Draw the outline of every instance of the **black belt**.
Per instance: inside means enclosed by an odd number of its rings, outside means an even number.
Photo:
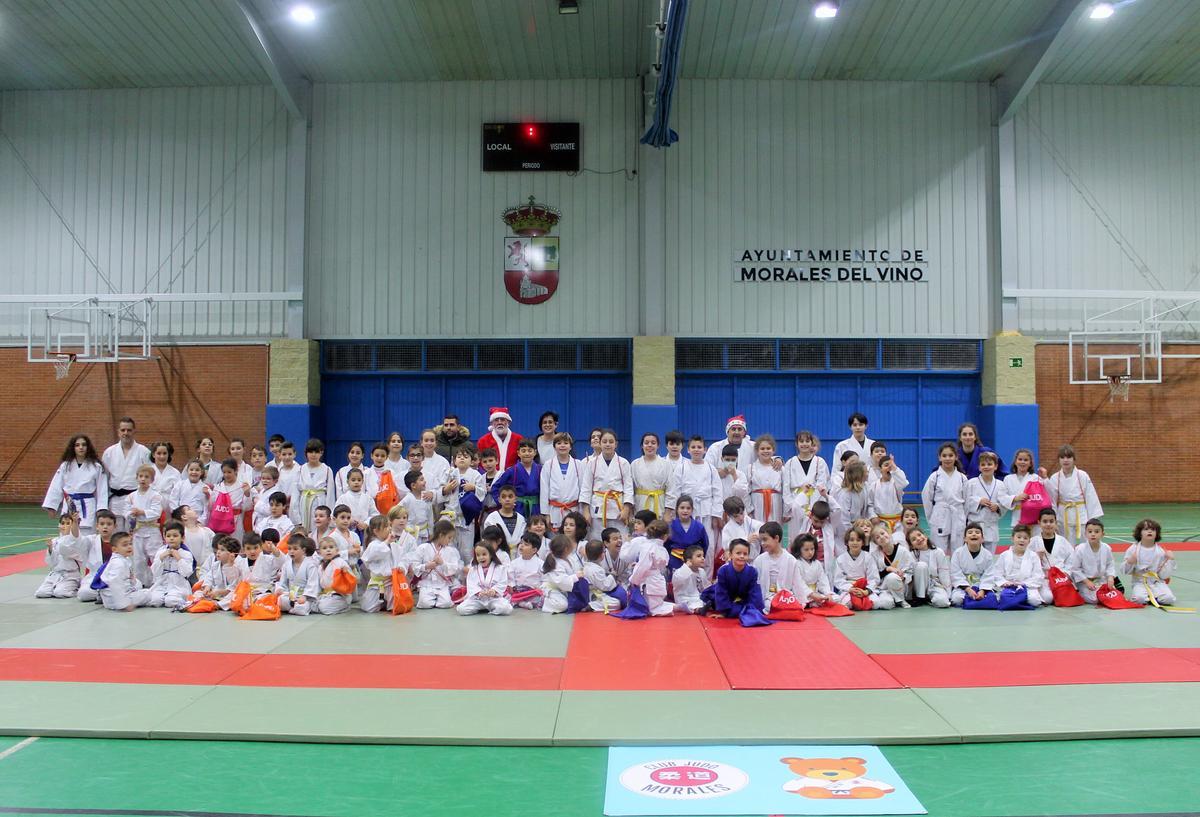
[[[137,489],[118,489],[110,488],[108,492],[110,497],[123,497],[132,493]]]

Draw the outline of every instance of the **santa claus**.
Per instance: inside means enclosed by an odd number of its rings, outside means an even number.
[[[496,449],[498,453],[499,469],[503,470],[513,466],[517,461],[517,447],[523,437],[510,429],[512,419],[506,407],[491,407],[489,415],[490,431],[482,436],[478,442],[477,448],[481,453],[488,448]]]

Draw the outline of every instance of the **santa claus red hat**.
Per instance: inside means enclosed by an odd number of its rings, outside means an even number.
[[[743,415],[737,415],[728,419],[726,426],[726,433],[734,426],[740,426],[743,430],[747,430],[747,424]]]
[[[508,411],[507,407],[491,407],[489,411],[489,422],[502,418],[507,420],[511,423],[512,419]]]

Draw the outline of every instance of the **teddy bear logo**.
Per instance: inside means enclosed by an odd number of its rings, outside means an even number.
[[[867,769],[865,760],[855,757],[833,758],[804,758],[786,757],[780,759],[799,779],[787,781],[783,787],[785,791],[813,799],[874,799],[882,797],[895,791],[894,786],[865,777]]]

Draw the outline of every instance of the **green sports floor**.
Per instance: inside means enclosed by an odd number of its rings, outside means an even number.
[[[0,814],[219,814],[330,817],[382,814],[602,814],[607,745],[684,743],[872,743],[881,749],[931,814],[969,817],[1200,813],[1200,681],[1200,615],[1076,608],[1002,614],[920,609],[835,620],[825,631],[794,630],[807,638],[844,640],[853,661],[898,662],[922,679],[952,653],[1009,653],[1065,661],[1066,650],[1125,656],[1111,665],[1112,678],[1072,680],[1070,671],[1047,684],[949,686],[928,680],[883,688],[743,689],[722,675],[721,648],[702,662],[677,649],[678,665],[654,661],[655,622],[624,623],[593,616],[458,617],[444,610],[393,618],[359,614],[250,624],[225,615],[191,616],[150,609],[117,616],[87,604],[31,598],[44,569],[35,566],[0,578],[0,735]],[[1111,540],[1128,539],[1137,518],[1159,518],[1171,542],[1200,540],[1200,513],[1183,506],[1117,506],[1106,515]],[[55,528],[39,509],[0,506],[0,558],[38,550]],[[1200,607],[1200,552],[1181,549],[1174,587],[1181,606]],[[719,641],[696,622],[674,620],[659,634],[685,645]],[[605,639],[622,639],[620,652],[605,652]]]

